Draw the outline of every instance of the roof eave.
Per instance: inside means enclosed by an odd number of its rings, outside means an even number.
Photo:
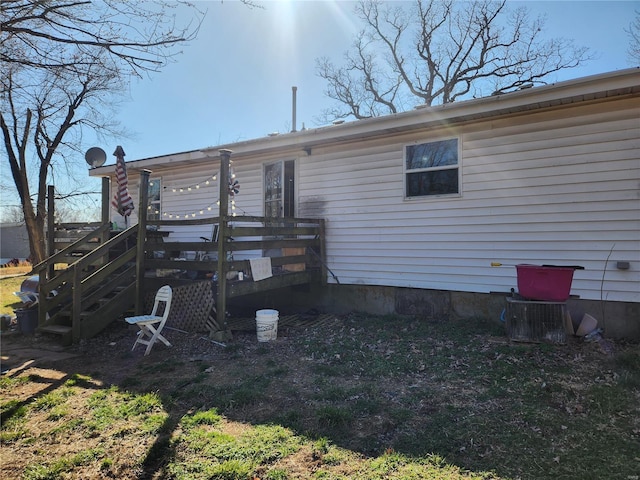
[[[563,82],[492,96],[435,106],[418,107],[411,111],[311,129],[205,148],[191,151],[127,162],[127,167],[138,170],[152,168],[181,165],[218,158],[220,149],[233,150],[233,156],[258,155],[283,150],[307,149],[329,144],[368,138],[391,133],[406,132],[476,120],[544,109],[563,105],[595,101],[640,93],[640,67],[575,79]],[[115,170],[114,164],[90,170],[90,176],[107,176]]]

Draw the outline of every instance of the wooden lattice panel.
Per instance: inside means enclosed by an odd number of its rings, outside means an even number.
[[[212,291],[212,284],[210,280],[206,280],[201,282],[195,282],[188,285],[173,287],[172,301],[170,313],[167,322],[167,326],[191,332],[207,332],[206,321],[212,308],[215,304],[215,298]],[[152,307],[155,292],[150,297]]]

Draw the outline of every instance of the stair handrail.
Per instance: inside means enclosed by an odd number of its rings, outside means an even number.
[[[38,323],[40,327],[46,323],[47,314],[54,309],[63,305],[71,297],[73,306],[72,321],[73,328],[77,333],[77,325],[79,321],[77,309],[81,306],[77,300],[82,298],[83,291],[82,282],[90,273],[83,274],[90,264],[101,257],[107,257],[110,249],[134,235],[138,229],[138,225],[133,225],[100,245],[85,256],[81,257],[51,278],[40,278],[38,288],[40,300],[39,302]],[[108,230],[111,225],[105,224],[68,247],[35,266],[33,270],[40,272],[47,270],[49,265],[62,262],[64,258],[64,252],[68,253],[92,238]],[[67,290],[60,298],[49,295],[54,291],[60,289],[65,282],[69,283]]]
[[[71,265],[77,268],[84,268],[99,258],[106,256],[109,252],[109,250],[119,243],[126,240],[137,232],[139,226],[136,224],[124,230],[91,251],[79,259]]]
[[[66,263],[66,258],[68,254],[77,249],[96,237],[110,230],[111,226],[111,223],[106,223],[97,228],[75,242],[45,259],[36,265],[32,266],[31,275],[40,274],[41,270],[49,271],[48,267],[56,264],[57,263]]]

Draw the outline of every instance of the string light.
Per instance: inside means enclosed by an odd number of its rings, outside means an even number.
[[[214,204],[218,208],[220,204],[219,200],[203,208],[197,209],[197,208],[192,211],[188,212],[175,213],[173,212],[163,212],[162,217],[170,219],[182,219],[195,218],[199,216],[206,216],[212,212]],[[231,198],[230,203],[232,214],[233,216],[237,216],[235,210],[238,209],[246,214],[246,212],[237,206],[235,200]],[[155,214],[160,214],[156,209]],[[152,207],[149,207],[150,212]]]
[[[191,191],[194,189],[200,189],[200,187],[204,185],[207,186],[211,184],[211,181],[217,181],[217,173],[214,175],[209,177],[205,180],[191,185],[182,186],[166,187],[166,186],[162,188],[166,190],[170,187],[173,193],[182,193],[186,191]]]
[[[214,205],[219,208],[220,202],[219,200],[205,207],[201,208],[195,208],[193,211],[176,213],[177,212],[163,212],[162,215],[164,218],[173,219],[182,219],[195,218],[198,216],[205,216],[211,213],[214,209]],[[231,198],[230,201],[230,206],[234,216],[236,215],[235,211],[237,207],[235,199]],[[153,207],[150,206],[148,208],[150,212]],[[160,214],[156,209],[155,214]]]
[[[212,176],[208,177],[204,180],[200,182],[190,185],[179,187],[170,187],[174,193],[179,192],[184,192],[185,190],[190,191],[193,189],[199,189],[203,185],[210,185],[211,181],[217,181],[217,177],[219,172],[218,172]],[[230,178],[235,180],[236,175],[232,168],[230,171]],[[165,189],[170,188],[166,186],[162,188]],[[231,159],[230,164],[234,162]],[[149,185],[153,185],[152,181]]]
[[[197,209],[197,208],[190,212],[175,213],[173,212],[163,212],[162,216],[169,219],[194,218],[199,215],[202,216],[208,212],[212,212],[214,204],[213,203],[203,208]],[[236,216],[236,204],[234,199],[235,195],[239,193],[240,185],[233,170],[230,170],[229,175],[229,185],[228,189],[232,213],[232,216]],[[191,192],[194,190],[199,190],[202,185],[207,186],[211,184],[211,181],[217,181],[217,173],[201,182],[195,184],[183,186],[177,186],[171,187],[172,192],[177,193]],[[215,204],[218,208],[220,205],[220,201],[218,199]],[[160,214],[157,209],[154,214]],[[149,206],[149,211],[151,211],[151,206]],[[165,186],[164,189],[170,188]]]

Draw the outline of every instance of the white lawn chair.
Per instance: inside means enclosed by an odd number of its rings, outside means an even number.
[[[141,329],[137,334],[137,338],[132,348],[133,351],[137,344],[147,345],[145,356],[149,354],[155,342],[160,341],[168,347],[172,347],[170,343],[161,333],[168,317],[172,298],[172,290],[170,286],[166,285],[159,289],[156,295],[153,309],[150,315],[144,315],[125,318],[125,321],[131,325],[136,325]],[[163,304],[162,314],[158,316],[158,312],[160,304]]]

